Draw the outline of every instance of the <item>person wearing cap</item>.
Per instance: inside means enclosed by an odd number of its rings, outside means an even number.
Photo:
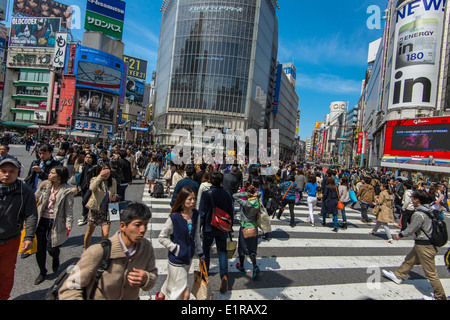
[[[25,224],[25,235],[21,251],[25,252],[31,248],[37,225],[38,216],[35,196],[33,191],[22,182],[19,177],[22,166],[16,159],[7,158],[0,162],[0,300],[8,300],[14,283],[14,272],[18,254],[21,234],[22,230]]]

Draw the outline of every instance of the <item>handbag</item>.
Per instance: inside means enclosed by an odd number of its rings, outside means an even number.
[[[345,206],[343,202],[340,201],[340,198],[338,189],[336,186],[336,190],[338,197],[338,204],[337,206],[338,210],[344,210]]]
[[[209,286],[209,279],[206,267],[205,261],[201,258],[198,271],[194,271],[194,282],[193,286],[192,291],[193,296],[198,300],[210,300],[212,295]]]
[[[211,199],[212,205],[212,210],[211,225],[219,230],[223,232],[231,232],[232,230],[232,220],[230,215],[225,211],[220,208],[215,206],[213,198],[212,193],[213,192],[209,191],[209,195]]]
[[[257,227],[243,227],[242,229],[242,233],[245,239],[252,238],[254,238],[258,236],[258,231]]]

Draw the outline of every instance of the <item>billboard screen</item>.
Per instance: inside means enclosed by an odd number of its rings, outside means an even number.
[[[61,18],[11,18],[11,26],[9,44],[10,47],[30,47],[53,48],[56,42],[56,33],[60,31]]]
[[[61,27],[67,29],[71,29],[72,17],[72,7],[53,0],[30,0],[26,1],[22,0],[14,0],[13,5],[13,17],[52,17],[61,18]]]
[[[76,118],[86,120],[107,122],[112,123],[115,118],[115,114],[117,103],[117,96],[102,92],[93,90],[77,90],[77,98],[76,102],[77,106]]]
[[[389,121],[387,124],[385,144],[385,156],[411,157],[416,158],[427,158],[431,156],[437,159],[450,159],[450,117],[440,117],[442,118],[414,119],[407,120]]]
[[[108,92],[116,95],[120,95],[121,91],[123,67],[123,60],[104,52],[95,49],[83,47],[79,47],[77,51],[77,58],[75,74],[76,74],[76,86],[90,89],[94,89]]]

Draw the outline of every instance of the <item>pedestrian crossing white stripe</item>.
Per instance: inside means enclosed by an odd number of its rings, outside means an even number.
[[[398,256],[351,256],[347,257],[343,256],[307,257],[271,257],[257,258],[257,263],[261,272],[272,271],[293,271],[316,270],[347,269],[356,269],[391,268],[398,268],[403,262],[406,255]],[[159,275],[167,275],[168,259],[156,259],[156,265]],[[228,273],[239,273],[235,266],[238,261],[237,253],[233,258],[228,260]],[[218,258],[212,258],[210,264],[210,274],[219,273],[219,262]],[[193,274],[194,270],[198,270],[199,263],[197,258],[194,258],[189,273]],[[440,256],[436,256],[435,262],[437,267],[441,266],[445,266],[444,258]],[[248,261],[246,264],[246,272],[251,273],[252,264]]]
[[[332,239],[299,239],[293,238],[286,240],[273,238],[268,241],[262,241],[258,244],[258,248],[265,248],[282,249],[302,247],[317,248],[365,248],[368,250],[376,248],[411,248],[415,245],[413,240],[405,240],[395,241],[391,244],[386,243],[386,241],[381,239],[366,240]],[[153,239],[152,244],[155,249],[164,248],[157,239]]]
[[[273,300],[361,300],[365,299],[386,300],[409,300],[422,299],[424,295],[430,296],[433,290],[427,279],[419,279],[417,280],[406,280],[400,286],[392,282],[372,283],[355,283],[332,285],[286,287],[274,288],[231,290],[222,295],[219,291],[214,291],[214,300],[252,300],[256,301]],[[441,279],[442,285],[446,288],[450,288],[450,279]]]
[[[318,234],[326,233],[330,233],[331,231],[330,227],[322,227],[321,220],[316,219],[316,227],[309,226],[309,222],[301,222],[307,225],[302,226],[300,222],[296,219],[297,224],[293,229],[288,225],[272,225],[272,233],[277,231],[291,234],[302,233],[320,233]],[[339,229],[337,233],[344,233],[347,235],[368,235],[371,228],[356,228],[351,226],[346,230]],[[165,225],[162,223],[157,224],[153,223],[151,227],[152,231],[161,231]],[[380,228],[376,235],[385,234],[384,229]],[[239,226],[235,225],[233,230],[237,233],[239,229]],[[391,233],[394,234],[398,229],[391,227]],[[168,216],[165,217],[168,218]]]

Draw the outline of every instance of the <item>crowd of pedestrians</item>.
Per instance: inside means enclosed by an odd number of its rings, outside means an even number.
[[[60,299],[82,299],[88,291],[94,299],[139,299],[139,289],[148,291],[154,287],[158,273],[155,264],[155,255],[151,243],[144,237],[151,214],[148,207],[139,203],[130,203],[121,213],[120,230],[110,238],[109,203],[126,202],[126,190],[135,178],[141,178],[148,184],[150,196],[157,197],[165,193],[170,199],[170,213],[158,240],[168,251],[168,277],[156,296],[157,300],[190,299],[188,273],[196,254],[209,272],[212,244],[216,245],[219,259],[220,293],[228,292],[228,266],[227,241],[231,236],[231,225],[238,223],[238,261],[235,267],[240,273],[246,274],[245,260],[248,256],[252,265],[251,277],[255,280],[261,276],[257,258],[258,244],[258,230],[262,213],[266,212],[273,219],[281,219],[286,207],[289,207],[289,227],[296,228],[295,206],[306,205],[309,211],[308,223],[314,228],[318,220],[324,227],[331,218],[333,232],[348,229],[345,207],[359,206],[363,223],[374,226],[369,233],[375,235],[383,227],[389,244],[404,237],[414,236],[415,246],[402,265],[395,273],[384,271],[385,276],[399,284],[414,265],[420,263],[433,288],[435,299],[446,299],[445,293],[436,272],[435,259],[438,250],[427,238],[432,223],[425,210],[442,220],[447,209],[447,182],[433,184],[427,188],[423,182],[394,178],[392,174],[366,170],[345,170],[329,169],[288,161],[270,175],[262,175],[259,164],[237,165],[175,164],[177,156],[168,148],[155,149],[130,146],[77,145],[62,141],[55,156],[53,144],[45,143],[28,149],[35,158],[23,180],[19,178],[22,166],[18,160],[8,154],[9,149],[0,147],[0,192],[2,199],[0,230],[0,300],[8,299],[13,286],[15,265],[19,248],[23,258],[29,256],[35,238],[37,242],[36,259],[40,272],[34,283],[41,284],[47,277],[46,262],[47,252],[52,259],[52,272],[59,272],[60,247],[69,238],[74,222],[73,204],[75,196],[80,196],[84,208],[77,226],[87,225],[84,241],[84,252],[72,273],[81,272],[79,287],[65,283],[60,290]],[[111,264],[101,283],[95,282],[95,275],[103,256],[104,243],[110,243]],[[98,225],[102,230],[102,243],[91,245],[92,234]],[[390,226],[401,232],[393,236]],[[270,233],[263,233],[263,238],[270,241]],[[159,186],[162,179],[165,183],[165,189]],[[368,215],[376,215],[375,222]],[[223,225],[224,221],[230,224],[229,228]]]

